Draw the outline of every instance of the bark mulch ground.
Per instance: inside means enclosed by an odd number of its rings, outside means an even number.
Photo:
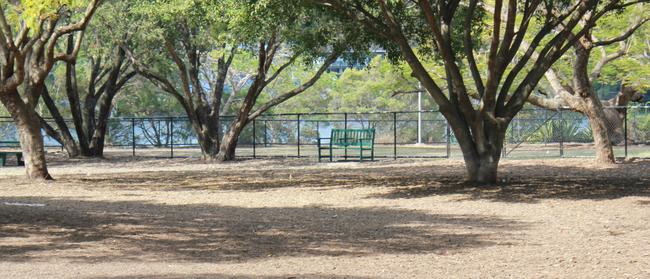
[[[0,277],[7,278],[433,278],[437,277],[598,278],[650,278],[650,161],[636,161],[601,167],[587,159],[576,159],[503,161],[500,170],[501,184],[487,187],[474,187],[463,182],[464,168],[460,160],[405,160],[364,163],[318,163],[304,159],[252,160],[221,164],[207,163],[192,159],[132,159],[121,157],[98,160],[72,160],[53,158],[50,168],[56,182],[32,183],[21,178],[22,168],[0,168]]]

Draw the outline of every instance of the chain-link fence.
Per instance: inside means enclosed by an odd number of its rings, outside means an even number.
[[[375,158],[440,158],[461,157],[461,151],[443,116],[438,111],[402,111],[398,112],[270,114],[259,117],[248,125],[240,136],[236,156],[257,158],[270,157],[317,157],[317,137],[329,137],[332,128],[376,128]],[[508,128],[502,157],[512,159],[525,159],[563,157],[595,157],[592,133],[588,119],[582,114],[567,110],[553,111],[539,109],[521,110]],[[201,153],[195,133],[187,117],[153,117],[149,118],[117,118],[109,120],[105,154],[162,157],[200,157]],[[617,157],[639,157],[650,158],[650,106],[606,108],[607,122],[610,127],[610,137],[615,144],[614,150]],[[11,118],[0,118],[0,141],[9,141],[18,138],[15,127]],[[61,144],[45,135],[47,149],[62,150]],[[223,117],[221,132],[225,132],[233,117]],[[68,125],[72,128],[72,120]]]
[[[566,109],[554,111],[535,109],[533,110],[523,110],[512,122],[506,135],[506,142],[503,155],[508,158],[576,157],[595,157],[595,149],[592,131],[588,118],[583,114]],[[604,108],[606,116],[606,125],[608,125],[609,137],[613,144],[614,153],[616,157],[631,157],[650,158],[650,106],[635,106],[633,107],[608,107]]]

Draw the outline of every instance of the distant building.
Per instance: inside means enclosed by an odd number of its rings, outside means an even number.
[[[374,57],[379,56],[383,57],[386,55],[386,51],[382,49],[371,50],[371,53],[368,57],[364,63],[357,63],[351,64],[346,61],[342,58],[338,58],[327,70],[329,72],[333,72],[339,74],[343,73],[346,69],[351,68],[360,69],[365,67]]]

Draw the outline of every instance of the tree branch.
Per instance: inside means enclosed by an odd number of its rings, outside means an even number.
[[[266,103],[262,105],[255,111],[248,116],[248,121],[251,121],[265,112],[269,109],[303,92],[315,84],[322,75],[327,69],[330,65],[336,61],[340,54],[340,53],[336,51],[329,55],[317,71],[309,80],[298,87],[290,91],[275,97]]]
[[[271,77],[270,77],[265,81],[264,82],[265,84],[269,84],[275,79],[279,76],[280,73],[296,61],[296,60],[301,54],[301,52],[296,52],[298,53],[293,54],[287,62],[283,64],[273,73]]]
[[[611,44],[618,42],[623,41],[630,37],[637,29],[650,20],[649,18],[645,18],[641,20],[640,20],[632,26],[631,26],[622,34],[617,37],[608,39],[607,40],[599,41],[593,43],[593,47],[603,46]]]
[[[475,12],[477,6],[478,0],[470,0],[467,14],[465,18],[464,25],[464,48],[466,59],[468,62],[471,73],[473,79],[479,95],[483,96],[485,88],[475,59],[473,51],[472,28],[472,22]]]

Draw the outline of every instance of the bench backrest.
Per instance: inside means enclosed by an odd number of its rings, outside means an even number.
[[[20,149],[20,142],[14,141],[0,141],[0,149]]]
[[[0,141],[0,148],[5,147],[5,148],[10,147],[8,148],[13,148],[15,147],[20,148],[20,142],[16,141]]]
[[[372,147],[374,144],[375,129],[332,129],[331,134],[331,141],[332,145],[343,146],[355,146]]]

